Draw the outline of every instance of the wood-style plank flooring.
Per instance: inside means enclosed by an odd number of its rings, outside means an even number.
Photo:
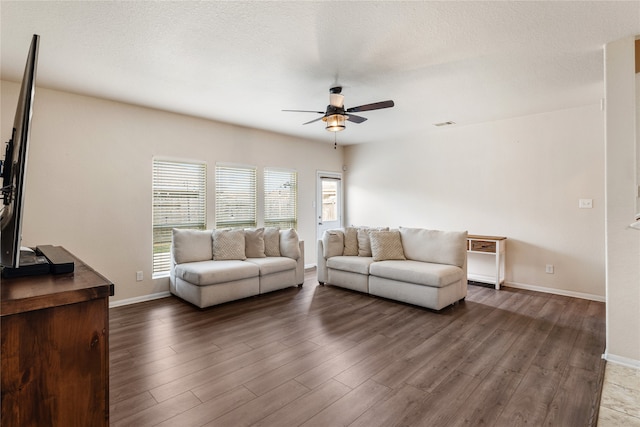
[[[174,297],[110,309],[110,422],[112,426],[367,426],[583,426],[595,425],[604,365],[601,359],[605,344],[605,307],[603,303],[509,288],[498,290],[470,285],[467,301],[437,312],[328,286],[318,286],[314,272],[309,272],[302,288],[293,288],[201,310]]]

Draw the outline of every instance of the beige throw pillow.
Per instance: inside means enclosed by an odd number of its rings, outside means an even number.
[[[344,233],[344,250],[342,255],[347,256],[358,256],[358,244],[357,227],[346,227]]]
[[[213,260],[246,260],[245,249],[245,235],[244,230],[236,229],[234,230],[214,230],[213,235]]]
[[[326,259],[336,256],[342,256],[344,247],[344,234],[339,230],[326,230],[323,234],[322,238],[323,246],[323,257]]]
[[[357,229],[358,249],[358,256],[365,257],[371,257],[372,255],[370,237],[370,231],[388,231],[388,227],[368,228],[370,227],[361,227]]]
[[[390,231],[370,231],[370,237],[372,254],[374,261],[393,260],[405,260],[405,257],[402,244],[400,232],[396,230]]]
[[[255,229],[245,229],[245,254],[247,258],[262,258],[266,257],[265,252],[264,232],[264,228],[257,228]]]
[[[277,257],[281,256],[280,249],[280,232],[279,228],[273,227],[265,227],[264,232],[265,254],[268,257]]]

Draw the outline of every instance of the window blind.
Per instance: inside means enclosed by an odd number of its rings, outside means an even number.
[[[173,228],[206,229],[206,164],[169,161],[153,159],[153,274],[169,272],[171,259],[170,250]]]
[[[216,228],[225,228],[230,227],[234,228],[255,227],[257,223],[256,168],[252,167],[231,166],[223,165],[216,165]]]
[[[291,170],[287,170],[271,168],[264,168],[264,225],[282,228],[297,228],[297,172]]]

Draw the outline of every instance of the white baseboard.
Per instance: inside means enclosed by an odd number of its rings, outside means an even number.
[[[307,272],[316,268],[317,265],[315,264],[305,264],[304,268],[305,272]]]
[[[168,297],[171,295],[169,291],[165,291],[161,292],[147,295],[120,300],[114,301],[109,303],[109,308],[117,307],[149,301]]]
[[[601,357],[607,361],[607,362],[632,368],[640,370],[640,360],[630,359],[625,357],[609,354],[605,349],[605,353]]]
[[[606,301],[604,296],[565,290],[553,288],[542,287],[538,286],[519,283],[505,281],[502,286],[515,288],[520,289],[552,294],[577,298],[595,301],[600,302],[604,302]]]

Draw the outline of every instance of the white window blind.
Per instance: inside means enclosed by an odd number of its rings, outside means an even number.
[[[264,173],[264,225],[282,228],[297,228],[297,172],[291,170],[287,170],[270,168],[265,168]]]
[[[216,228],[223,228],[230,227],[234,228],[255,227],[257,223],[256,168],[252,167],[233,166],[223,165],[216,165]]]
[[[153,274],[166,272],[170,270],[170,250],[173,228],[206,229],[206,164],[169,161],[153,159]]]

